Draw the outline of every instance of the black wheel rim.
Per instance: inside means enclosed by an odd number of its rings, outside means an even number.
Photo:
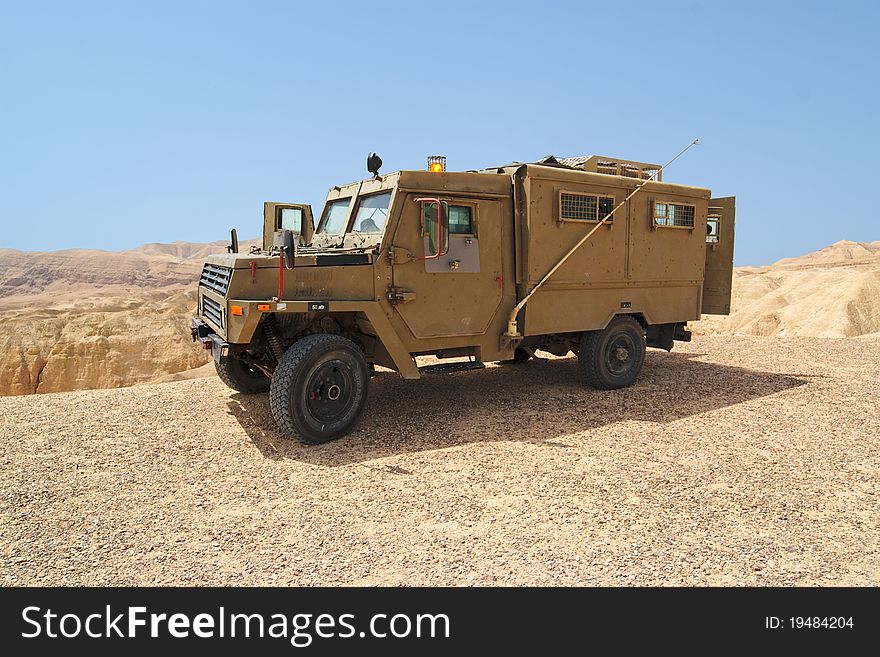
[[[613,375],[618,376],[624,375],[632,368],[635,361],[636,347],[634,339],[626,333],[615,335],[609,342],[605,355],[607,368]]]
[[[354,378],[348,365],[341,361],[334,359],[321,364],[311,373],[305,392],[306,396],[306,405],[310,414],[320,422],[331,422],[346,414],[353,402]]]

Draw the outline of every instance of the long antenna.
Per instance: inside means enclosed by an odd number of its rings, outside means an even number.
[[[512,310],[509,318],[507,331],[504,336],[511,337],[521,337],[517,331],[516,316],[540,287],[553,275],[566,260],[576,251],[604,224],[612,217],[614,213],[642,189],[645,184],[651,181],[661,172],[680,157],[692,147],[699,144],[699,139],[694,139],[691,143],[665,164],[636,186],[634,190],[606,216],[601,220],[560,259],[537,284]]]

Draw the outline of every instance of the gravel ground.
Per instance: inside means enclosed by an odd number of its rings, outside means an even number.
[[[375,377],[364,419],[353,435],[325,446],[306,447],[279,437],[272,427],[266,395],[241,396],[210,378],[120,389],[0,398],[2,479],[0,487],[0,584],[159,584],[628,585],[880,585],[878,525],[880,341],[701,337],[669,354],[651,349],[642,376],[633,388],[603,393],[582,386],[573,357],[405,382],[389,372]]]

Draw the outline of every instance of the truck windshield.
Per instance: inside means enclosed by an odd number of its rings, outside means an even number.
[[[325,234],[341,234],[345,228],[345,219],[348,213],[348,209],[351,202],[351,197],[335,199],[326,204],[317,232]]]
[[[391,191],[377,194],[364,197],[360,199],[353,226],[353,230],[357,232],[368,233],[381,233],[384,228],[391,196]]]

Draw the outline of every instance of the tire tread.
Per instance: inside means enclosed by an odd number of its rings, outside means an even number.
[[[231,389],[244,394],[250,394],[265,393],[269,388],[270,384],[270,380],[267,376],[262,380],[258,379],[250,380],[237,376],[234,368],[238,365],[233,361],[230,360],[222,363],[215,362],[215,369],[220,380]]]
[[[614,318],[605,329],[601,330],[585,332],[582,337],[578,353],[579,366],[585,380],[591,387],[602,390],[617,389],[631,385],[638,376],[644,363],[645,353],[645,340],[642,325],[633,317],[626,315],[621,315]],[[640,344],[641,348],[638,356],[640,360],[636,367],[632,380],[622,385],[607,379],[598,365],[598,353],[601,342],[608,332],[627,325],[636,330],[641,335]]]
[[[270,411],[280,431],[284,434],[297,437],[300,441],[306,444],[321,444],[328,439],[314,439],[304,435],[296,425],[290,412],[289,395],[299,368],[316,346],[323,344],[337,343],[358,348],[353,342],[342,336],[335,334],[314,334],[304,337],[286,350],[275,370],[269,392]]]

